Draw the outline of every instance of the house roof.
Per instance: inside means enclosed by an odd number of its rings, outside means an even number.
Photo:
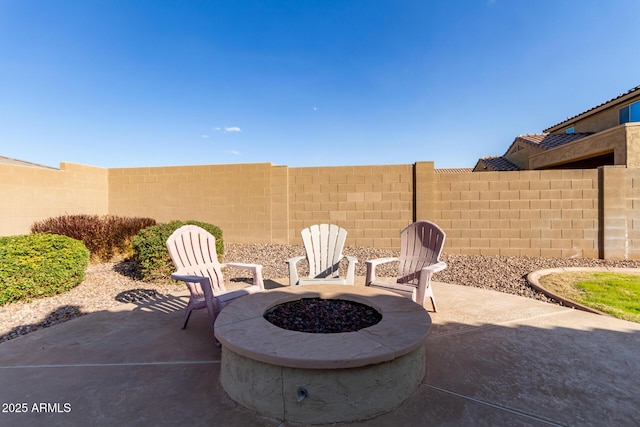
[[[35,167],[45,168],[52,169],[57,169],[51,167],[34,163],[2,156],[0,156],[0,163],[5,164],[9,164],[22,166]]]
[[[521,135],[517,137],[512,145],[519,142],[523,142],[540,148],[546,150],[560,146],[593,134],[591,133],[564,133],[558,134],[547,133],[543,134],[531,134]]]
[[[437,174],[449,174],[468,173],[473,172],[473,168],[435,168],[434,171]]]
[[[578,120],[602,110],[612,105],[623,102],[629,98],[636,96],[640,93],[640,86],[636,86],[628,91],[619,95],[616,97],[609,100],[589,109],[584,112],[568,118],[563,121],[544,130],[544,132],[551,132],[556,131],[570,122]]]
[[[503,156],[487,156],[479,159],[476,165],[473,169],[476,170],[503,171],[515,171],[522,169],[514,163],[510,161]]]
[[[516,137],[503,156],[487,156],[480,158],[473,170],[476,171],[483,171],[487,170],[494,171],[511,171],[523,169],[507,157],[511,152],[516,152],[522,149],[524,144],[534,147],[537,152],[548,150],[583,138],[592,134],[590,133],[575,133],[569,134],[563,133],[561,134],[527,134]]]

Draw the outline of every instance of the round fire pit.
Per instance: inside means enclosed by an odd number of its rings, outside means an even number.
[[[431,319],[424,309],[410,300],[380,289],[355,286],[325,285],[312,285],[272,290],[244,297],[225,308],[216,320],[214,333],[222,345],[221,382],[228,395],[237,402],[264,415],[288,421],[315,424],[363,420],[395,408],[410,396],[420,384],[425,373],[424,343],[431,325]],[[265,315],[274,312],[276,307],[303,300],[347,301],[370,309],[382,316],[377,323],[352,332],[302,332],[276,326],[265,319]],[[289,312],[283,318],[292,318]]]
[[[267,321],[281,328],[300,332],[317,333],[331,333],[354,332],[375,325],[382,319],[382,315],[373,308],[364,304],[353,301],[338,299],[303,298],[274,306],[267,311],[264,316]]]

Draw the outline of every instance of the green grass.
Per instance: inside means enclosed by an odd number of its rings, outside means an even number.
[[[608,314],[615,317],[634,322],[640,323],[640,275],[615,273],[611,272],[574,272],[570,273],[553,274],[542,277],[540,281],[543,286],[549,290],[581,304]]]

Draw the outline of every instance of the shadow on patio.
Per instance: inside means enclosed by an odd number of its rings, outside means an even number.
[[[426,375],[419,390],[397,409],[367,421],[347,424],[351,426],[429,425],[635,425],[640,408],[640,386],[634,377],[639,371],[640,325],[493,291],[441,283],[435,283],[440,312],[431,314],[433,326],[426,343]],[[119,295],[126,303],[112,310],[94,313],[0,344],[0,383],[14,385],[0,389],[0,401],[7,403],[27,403],[27,413],[0,413],[0,425],[172,425],[188,423],[233,426],[274,426],[291,424],[258,415],[238,405],[227,397],[219,382],[220,350],[214,346],[204,309],[194,313],[187,329],[180,329],[188,296],[186,292],[165,295],[142,289],[134,289]],[[49,412],[33,411],[33,404],[49,403]]]

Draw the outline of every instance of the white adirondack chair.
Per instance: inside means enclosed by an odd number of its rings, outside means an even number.
[[[212,330],[217,316],[223,308],[238,298],[264,290],[264,285],[262,275],[262,266],[257,264],[231,263],[219,263],[216,251],[215,237],[205,230],[194,225],[186,225],[179,228],[168,238],[166,245],[172,260],[178,271],[170,276],[175,280],[184,281],[190,292],[190,296],[182,329],[186,328],[191,312],[196,309],[207,309]],[[223,267],[232,267],[249,270],[253,273],[253,285],[228,292],[225,287],[222,271]]]
[[[411,298],[417,303],[424,307],[427,296],[431,301],[433,311],[437,312],[436,305],[431,284],[431,277],[435,273],[446,269],[447,265],[439,260],[443,248],[446,235],[444,231],[432,222],[422,220],[411,224],[401,232],[401,243],[400,256],[366,261],[367,271],[365,286],[383,288]],[[381,281],[377,279],[375,270],[378,265],[399,260],[397,282]]]
[[[319,282],[335,284],[354,284],[356,257],[346,256],[342,254],[348,231],[333,224],[320,224],[312,226],[301,231],[302,238],[307,256],[300,256],[292,258],[286,261],[289,265],[290,281],[290,286],[312,284]],[[298,262],[306,258],[308,260],[309,268],[309,277],[300,279],[297,268]],[[340,262],[344,258],[348,260],[346,275],[343,279],[339,277],[339,268]]]

